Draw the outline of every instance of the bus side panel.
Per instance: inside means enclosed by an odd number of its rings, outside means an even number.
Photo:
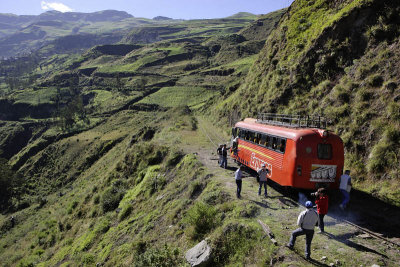
[[[271,172],[269,178],[273,180],[279,184],[284,183],[288,183],[284,180],[286,176],[283,171],[283,163],[284,155],[266,148],[244,140],[239,138],[239,142],[238,149],[239,149],[238,154],[237,161],[243,164],[256,171],[260,168],[262,164],[266,164],[266,166]]]
[[[283,160],[282,176],[280,180],[282,181],[282,186],[294,186],[294,178],[296,174],[295,164],[296,162],[296,142],[290,139],[287,139],[286,148]]]

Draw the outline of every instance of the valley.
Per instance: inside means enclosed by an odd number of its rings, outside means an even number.
[[[370,266],[398,266],[400,238],[396,230],[400,214],[399,160],[400,118],[398,64],[400,27],[399,4],[395,1],[360,0],[326,1],[295,0],[289,8],[262,15],[242,12],[226,18],[202,20],[175,20],[160,16],[153,19],[136,18],[124,12],[110,11],[92,13],[48,12],[36,17],[0,15],[0,24],[9,25],[0,30],[0,164],[1,171],[0,262],[2,266],[189,266],[185,258],[186,251],[205,239],[213,252],[207,266]],[[217,166],[216,144],[230,142],[231,125],[245,117],[256,117],[258,112],[326,116],[329,122],[328,129],[342,137],[345,150],[345,167],[352,170],[353,190],[349,208],[345,213],[338,208],[339,193],[330,191],[331,201],[326,223],[327,233],[314,235],[311,262],[304,259],[304,240],[300,237],[293,252],[285,247],[296,224],[297,215],[303,208],[298,193],[289,193],[274,183],[269,184],[269,198],[257,196],[258,185],[252,171],[246,169],[242,199],[236,199],[234,175],[237,165],[230,159],[226,170]],[[261,224],[268,225],[276,242],[271,241]]]

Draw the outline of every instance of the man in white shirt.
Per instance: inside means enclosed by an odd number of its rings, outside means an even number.
[[[311,201],[307,201],[305,204],[307,209],[300,213],[298,217],[297,224],[300,228],[299,228],[292,232],[291,237],[289,242],[286,246],[291,249],[294,247],[297,236],[306,235],[306,248],[305,253],[306,259],[310,259],[311,253],[311,243],[313,238],[314,232],[314,228],[318,221],[318,215],[316,211],[312,209],[313,205]]]
[[[241,198],[241,197],[240,193],[241,195],[242,181],[242,171],[244,168],[244,167],[242,164],[237,170],[235,173],[235,179],[237,186],[237,198]]]
[[[352,183],[351,184],[350,170],[346,170],[344,174],[340,177],[340,184],[339,188],[342,194],[342,202],[339,206],[343,211],[346,207],[350,199],[350,195],[349,195]]]

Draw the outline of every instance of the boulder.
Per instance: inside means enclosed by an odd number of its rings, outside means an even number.
[[[196,266],[200,267],[207,266],[211,258],[211,248],[207,243],[207,241],[203,240],[195,246],[187,251],[185,255],[186,260],[188,261],[191,266]]]

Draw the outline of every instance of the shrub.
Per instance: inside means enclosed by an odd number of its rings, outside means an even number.
[[[129,204],[130,205],[125,206],[122,210],[119,215],[119,221],[121,221],[128,217],[131,213],[133,210],[133,206]]]
[[[195,239],[200,239],[217,225],[218,222],[216,217],[217,211],[214,207],[204,203],[205,202],[198,202],[188,210],[187,215],[185,218],[186,222],[190,224],[192,228],[190,230],[188,235]]]
[[[370,76],[368,80],[369,85],[373,87],[378,87],[382,86],[382,85],[384,81],[383,77],[379,74],[375,74],[375,75]]]
[[[189,193],[189,197],[193,199],[200,195],[203,190],[204,186],[201,182],[197,181],[194,181],[194,182],[190,184]]]
[[[215,265],[223,266],[231,260],[233,259],[237,264],[238,258],[243,257],[250,252],[250,250],[254,244],[253,242],[259,242],[257,236],[257,230],[252,226],[231,223],[224,227],[221,234],[215,239],[212,246],[214,250],[214,255],[213,260]]]
[[[384,142],[380,142],[374,146],[370,154],[370,158],[367,165],[367,169],[370,174],[378,174],[383,172],[385,168],[387,163],[385,159],[386,152],[388,151],[389,147],[388,143]]]
[[[171,266],[180,266],[183,264],[181,255],[180,257],[180,252],[178,248],[172,248],[165,244],[163,248],[153,248],[147,249],[145,244],[141,243],[136,249],[135,264],[137,266],[149,267],[156,266],[164,267]]]
[[[124,195],[124,192],[115,187],[111,187],[111,188],[106,189],[101,198],[101,203],[103,211],[104,212],[106,212],[114,210],[118,207],[119,203],[122,199]]]
[[[172,150],[169,154],[167,158],[166,164],[168,167],[172,167],[177,165],[181,160],[184,156],[183,152],[176,150]]]

